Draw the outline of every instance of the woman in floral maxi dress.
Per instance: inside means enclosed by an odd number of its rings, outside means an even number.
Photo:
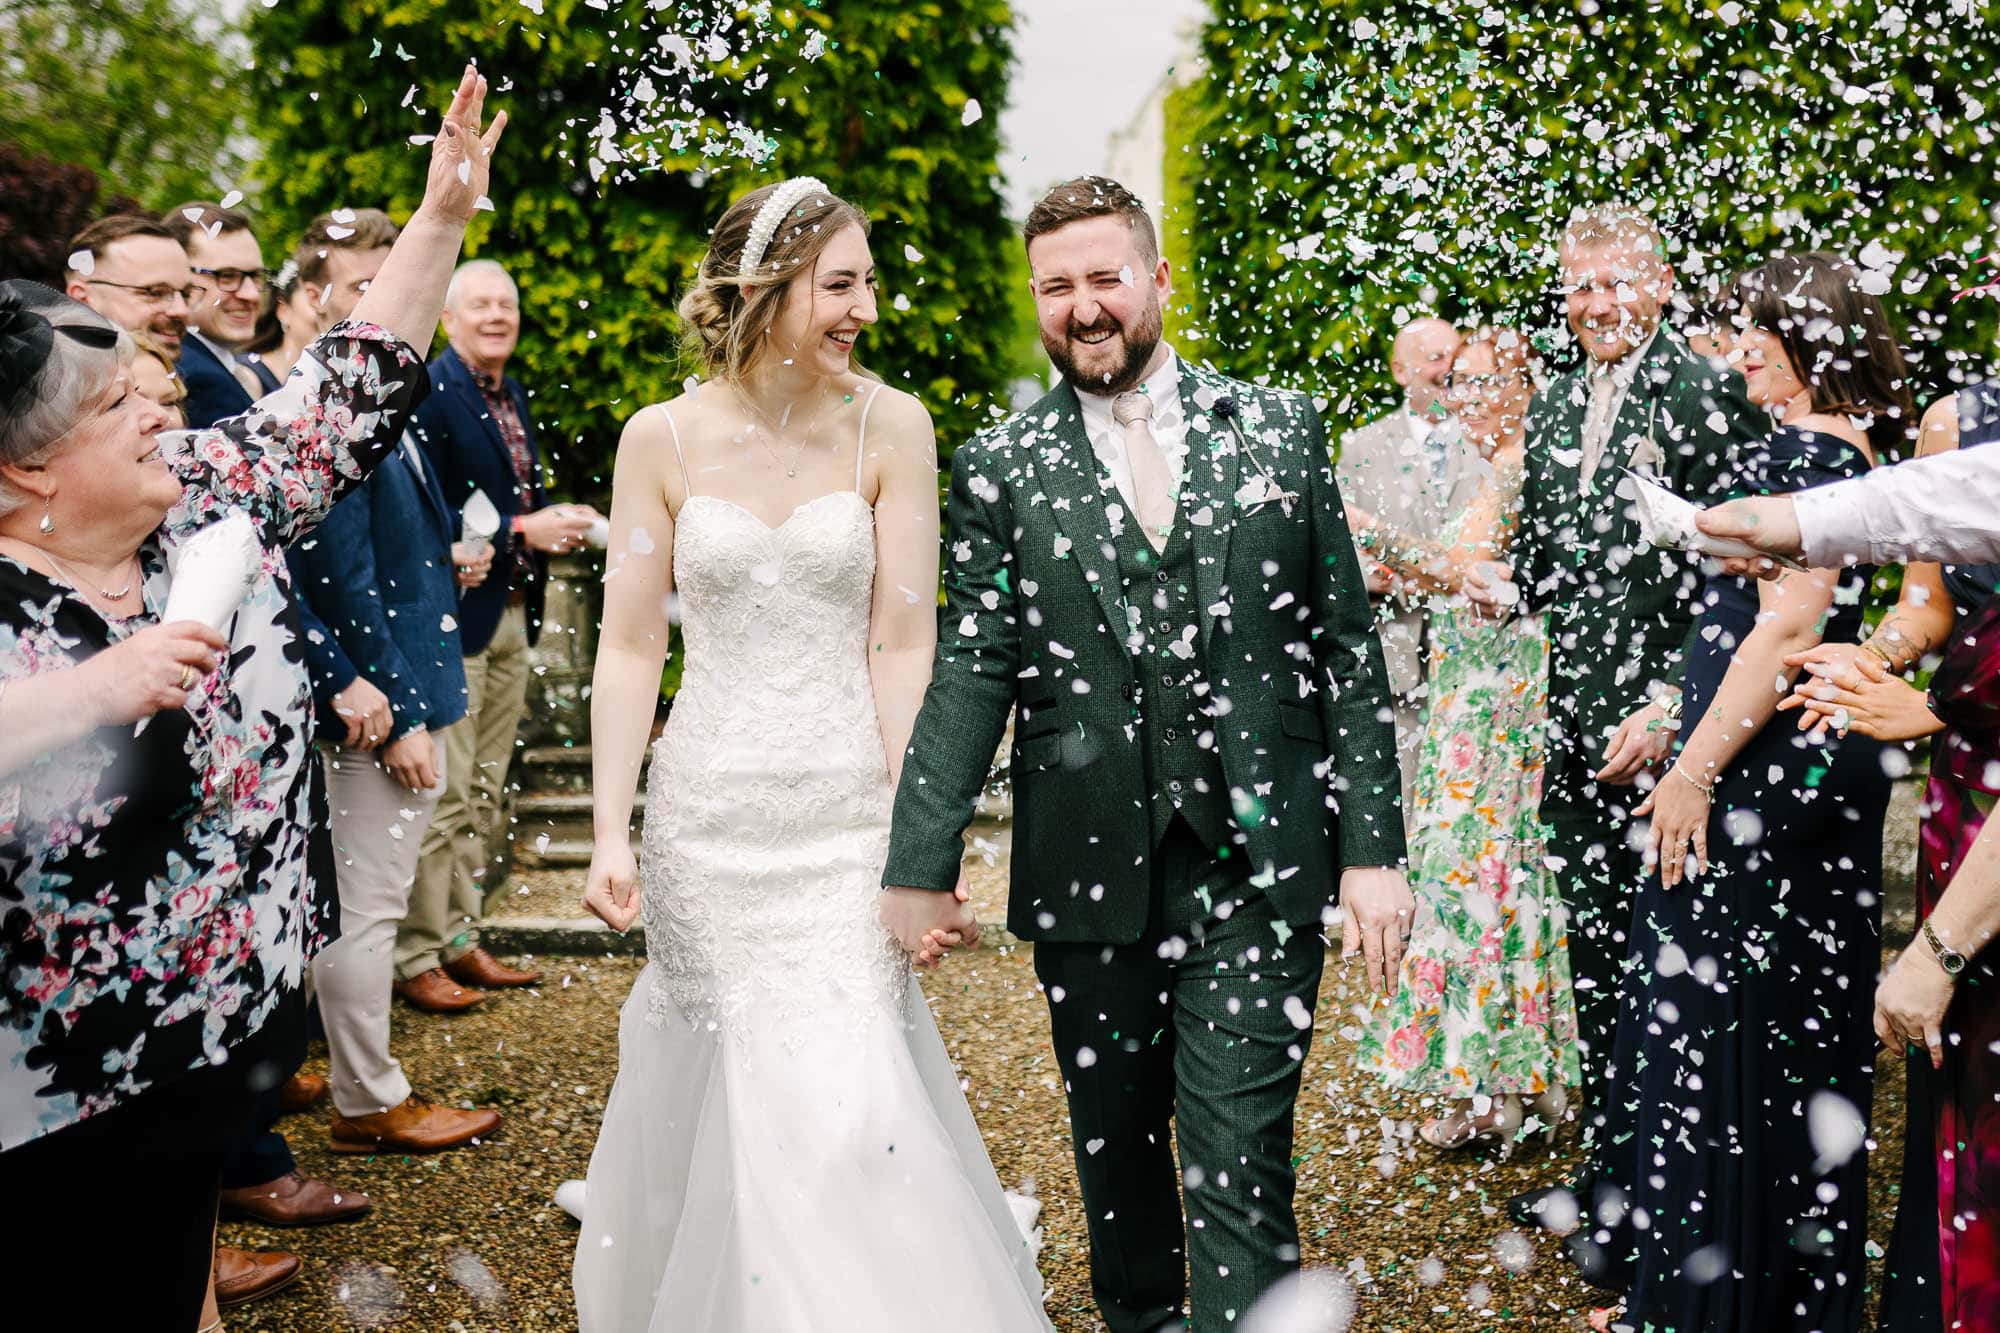
[[[1481,331],[1468,341],[1453,368],[1447,398],[1465,434],[1492,463],[1493,474],[1476,502],[1436,546],[1407,540],[1356,514],[1364,545],[1396,575],[1442,595],[1433,616],[1429,706],[1413,801],[1410,877],[1418,911],[1395,997],[1379,1001],[1360,1044],[1359,1063],[1396,1090],[1439,1098],[1447,1109],[1419,1132],[1435,1148],[1458,1148],[1486,1138],[1510,1141],[1533,1114],[1537,1127],[1552,1130],[1562,1111],[1563,1089],[1579,1078],[1565,911],[1545,860],[1539,810],[1546,708],[1546,632],[1539,614],[1496,622],[1480,620],[1456,594],[1463,572],[1478,560],[1496,558],[1518,514],[1525,413],[1533,389],[1524,342],[1512,331]]]

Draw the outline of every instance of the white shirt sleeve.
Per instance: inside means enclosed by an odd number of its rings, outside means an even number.
[[[1885,564],[1916,561],[1982,563],[2000,561],[2000,447],[1980,447],[1880,468],[1864,476],[1802,492],[1793,497],[1805,565],[1827,569],[1854,562]]]

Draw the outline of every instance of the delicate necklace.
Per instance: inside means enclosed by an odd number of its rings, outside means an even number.
[[[775,447],[760,434],[760,441],[773,459],[789,478],[795,478],[805,450],[825,408],[824,385],[822,385],[819,405],[800,438],[790,463],[786,463]],[[753,426],[761,425],[764,433],[775,439],[780,437],[782,423],[772,423],[769,416],[732,380],[732,388],[739,399],[757,419]],[[789,421],[793,408],[788,404],[783,421]]]
[[[79,579],[70,567],[48,550],[37,548],[78,592],[87,593],[84,585],[90,581]],[[117,589],[106,588],[91,582],[89,586],[108,602],[119,602],[131,594],[136,580],[129,580],[124,587]],[[135,556],[130,558],[137,561]]]

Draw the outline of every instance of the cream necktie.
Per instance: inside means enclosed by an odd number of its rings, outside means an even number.
[[[1164,456],[1150,427],[1154,404],[1149,396],[1135,391],[1116,395],[1112,403],[1113,420],[1123,429],[1126,456],[1132,479],[1132,501],[1135,515],[1156,554],[1163,549],[1174,518],[1174,501]]]
[[[1590,399],[1585,422],[1580,475],[1585,486],[1589,486],[1600,463],[1613,424],[1611,420],[1612,402],[1616,387],[1611,373],[1604,371],[1591,375]]]

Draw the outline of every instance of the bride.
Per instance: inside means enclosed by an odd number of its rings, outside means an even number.
[[[707,382],[630,418],[617,453],[604,616],[592,696],[596,844],[584,902],[617,930],[644,913],[649,961],[621,1012],[621,1064],[590,1165],[573,1279],[582,1330],[926,1330],[937,1325],[932,1296],[949,1292],[955,1329],[1047,1330],[1032,1251],[1009,1209],[905,953],[876,916],[893,786],[928,677],[935,636],[939,527],[934,433],[922,405],[857,368],[853,344],[877,313],[866,217],[813,179],[756,189],[723,214],[680,315]],[[686,651],[684,679],[653,755],[638,865],[626,832],[668,640],[668,601],[679,594]]]

